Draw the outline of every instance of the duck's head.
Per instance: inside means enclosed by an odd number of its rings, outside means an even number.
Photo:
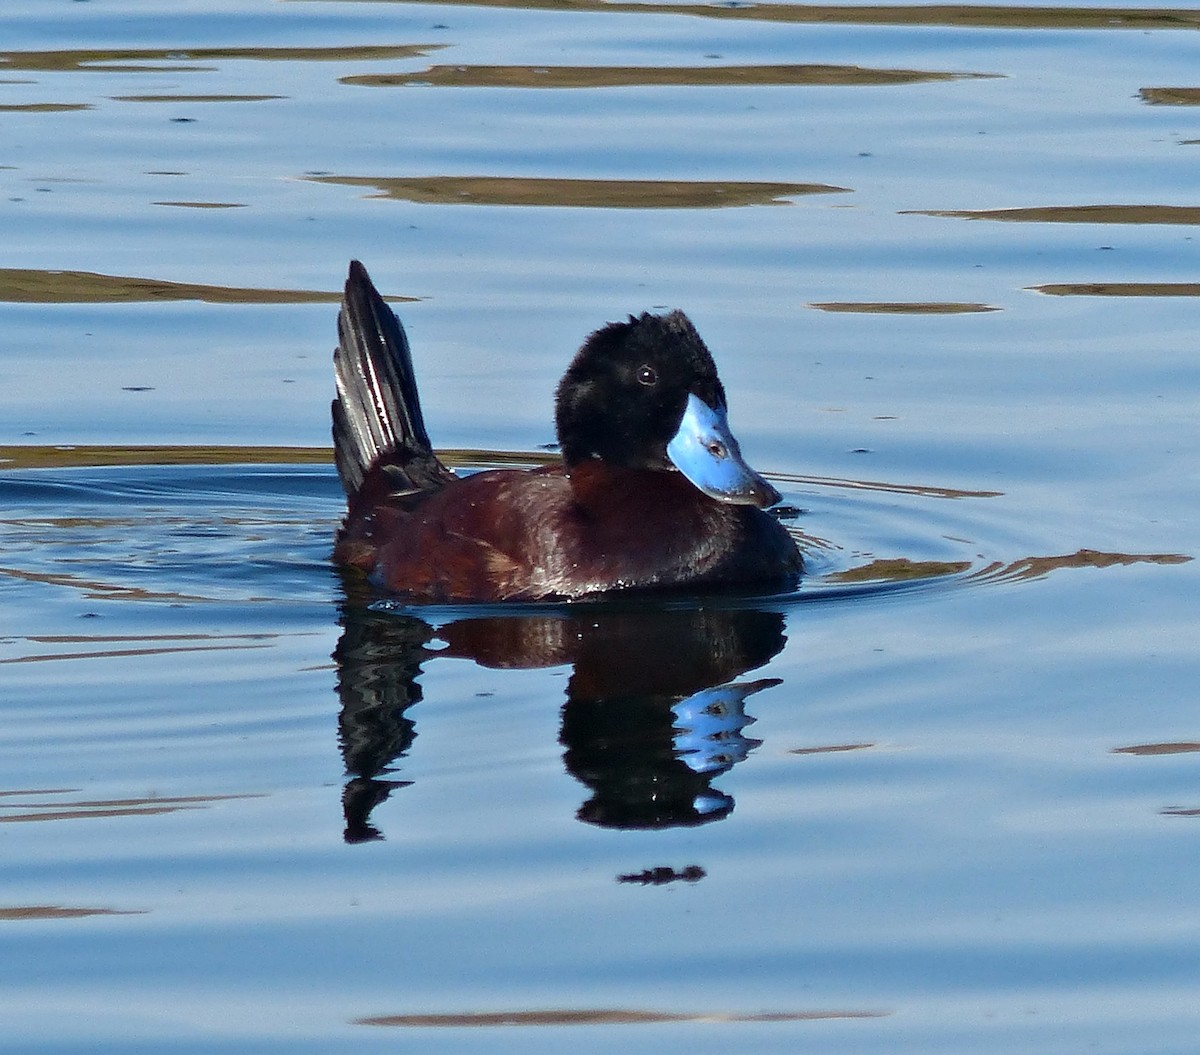
[[[568,469],[593,458],[620,467],[681,472],[700,490],[718,501],[767,507],[781,500],[777,491],[742,459],[739,446],[728,426],[725,393],[710,352],[686,315],[675,310],[665,315],[646,314],[600,328],[585,341],[561,380],[556,397],[556,427],[561,451]]]

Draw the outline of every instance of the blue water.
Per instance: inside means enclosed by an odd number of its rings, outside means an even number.
[[[795,8],[606,9],[337,2],[252,3],[16,0],[0,21],[0,652],[0,1022],[19,1052],[713,1051],[1189,1053],[1200,1026],[1196,541],[1200,387],[1196,358],[1198,108],[1148,103],[1141,88],[1196,88],[1195,11],[1143,27],[1131,7],[1108,28],[1086,28],[1089,8],[1047,27],[1011,8],[1008,28],[957,26],[915,7],[911,22],[797,21]],[[431,434],[465,466],[550,444],[553,385],[580,338],[604,321],[660,305],[685,308],[715,352],[745,454],[783,490],[811,571],[795,596],[520,610],[373,608],[344,587],[327,560],[343,502],[332,466],[307,449],[327,444],[335,302],[349,257],[362,258],[409,326]],[[441,68],[506,66],[520,84],[555,66],[585,71],[590,88],[375,86],[347,79]],[[837,83],[655,84],[655,69],[765,65],[854,66]],[[747,183],[827,185],[840,193],[758,193],[722,209],[694,204],[715,183],[736,197]],[[633,181],[671,181],[677,204],[649,206]],[[922,73],[910,83],[854,83],[879,69]],[[607,67],[640,68],[645,83],[605,86]],[[563,204],[586,181],[609,205]],[[1061,210],[1035,219],[996,218],[1005,209]],[[159,465],[201,445],[198,465]],[[1101,223],[1075,210],[1117,206]]]

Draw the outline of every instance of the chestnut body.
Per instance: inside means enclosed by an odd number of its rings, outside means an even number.
[[[528,470],[499,469],[458,478],[437,460],[424,430],[406,338],[357,262],[352,267],[339,324],[341,343],[335,355],[339,394],[333,408],[335,449],[350,508],[334,547],[335,562],[364,571],[379,588],[418,601],[444,602],[573,599],[616,591],[731,588],[783,589],[795,584],[803,565],[795,543],[776,518],[759,507],[779,500],[773,488],[745,465],[724,422],[724,394],[707,350],[683,314],[644,316],[597,331],[582,348],[559,387],[556,421],[565,464]],[[719,457],[715,468],[695,461]],[[715,406],[716,426],[704,415]]]

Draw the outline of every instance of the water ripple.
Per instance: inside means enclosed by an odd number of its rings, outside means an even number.
[[[70,589],[91,598],[176,602],[236,599],[260,602],[331,596],[335,581],[329,559],[331,537],[343,511],[343,499],[325,449],[164,448],[4,448],[0,455],[12,469],[0,473],[0,491],[6,511],[0,529],[6,559],[0,577],[46,587]],[[807,574],[797,593],[740,599],[770,605],[818,602],[937,587],[1012,584],[1039,579],[1063,570],[1185,564],[1192,556],[1173,552],[1113,552],[1082,546],[1069,553],[1040,552],[1037,540],[1011,522],[1000,492],[894,482],[774,474],[787,502],[777,512],[806,555]],[[546,464],[555,456],[535,453],[451,451],[443,457],[462,473],[502,465]],[[145,647],[153,652],[258,648],[252,641],[156,642]],[[71,657],[69,653],[12,657],[7,663]],[[134,644],[111,654],[131,655],[143,646]]]

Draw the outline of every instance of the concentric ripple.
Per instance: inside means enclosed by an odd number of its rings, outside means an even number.
[[[343,510],[343,498],[326,451],[304,449],[182,448],[29,448],[2,449],[0,538],[4,554],[0,574],[10,580],[75,591],[89,598],[152,600],[167,602],[316,600],[337,596],[338,587],[329,562],[330,540]],[[1037,578],[1062,568],[1186,562],[1190,556],[1172,553],[1117,553],[1085,548],[1066,553],[1043,552],[1013,529],[1000,492],[874,481],[775,474],[786,501],[777,511],[805,553],[808,572],[797,592],[769,599],[787,604],[919,588],[993,584]],[[451,451],[444,457],[462,473],[502,465],[546,463],[549,455]]]

